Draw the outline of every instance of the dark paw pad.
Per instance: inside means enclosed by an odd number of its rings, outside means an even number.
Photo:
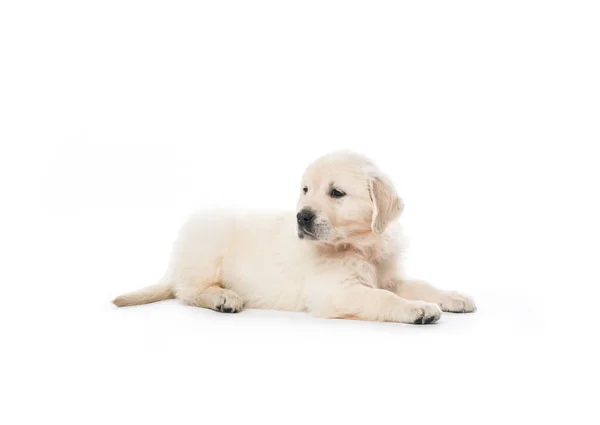
[[[230,307],[223,305],[218,305],[217,307],[216,305],[216,310],[220,312],[227,313],[236,313],[240,311]]]
[[[429,324],[435,321],[436,320],[436,316],[425,316],[417,318],[414,322],[411,323],[416,324]]]
[[[429,317],[425,317],[423,323],[426,324],[432,323],[435,319],[435,316],[431,316]]]

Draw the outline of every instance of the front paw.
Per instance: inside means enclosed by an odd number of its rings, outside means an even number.
[[[432,303],[419,301],[411,302],[411,307],[407,311],[406,323],[417,324],[428,324],[433,323],[439,320],[442,314],[442,312],[436,303]]]
[[[454,291],[447,291],[443,292],[438,303],[443,311],[445,312],[464,313],[468,313],[476,311],[476,307],[474,302],[471,298],[467,296]]]

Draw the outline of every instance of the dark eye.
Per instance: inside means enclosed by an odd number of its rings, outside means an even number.
[[[336,198],[340,198],[345,196],[346,194],[338,189],[335,189],[335,188],[331,190],[330,195],[331,197]]]
[[[308,190],[308,189],[309,188],[305,187],[301,190],[303,190],[304,194],[306,194]]]

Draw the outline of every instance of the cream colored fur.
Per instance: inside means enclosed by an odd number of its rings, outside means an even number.
[[[265,213],[230,211],[205,211],[193,215],[182,228],[174,247],[170,265],[165,275],[157,285],[118,297],[113,301],[118,307],[148,303],[175,297],[190,305],[226,312],[236,312],[245,308],[305,311],[319,317],[418,323],[432,323],[439,319],[443,311],[472,312],[476,307],[471,299],[455,292],[441,291],[424,282],[407,278],[403,273],[400,261],[402,242],[396,227],[396,221],[404,206],[390,180],[368,159],[352,152],[336,152],[318,159],[306,169],[299,190],[298,211],[308,208],[316,213],[312,232],[301,232],[293,212]],[[338,199],[331,196],[333,187],[346,194]]]

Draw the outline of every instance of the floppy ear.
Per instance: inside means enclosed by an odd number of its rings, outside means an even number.
[[[371,199],[373,203],[373,213],[371,226],[374,233],[379,234],[383,233],[386,229],[389,223],[390,223],[399,217],[404,207],[403,202],[397,194],[391,182],[386,176],[378,175],[371,177],[369,185]]]

